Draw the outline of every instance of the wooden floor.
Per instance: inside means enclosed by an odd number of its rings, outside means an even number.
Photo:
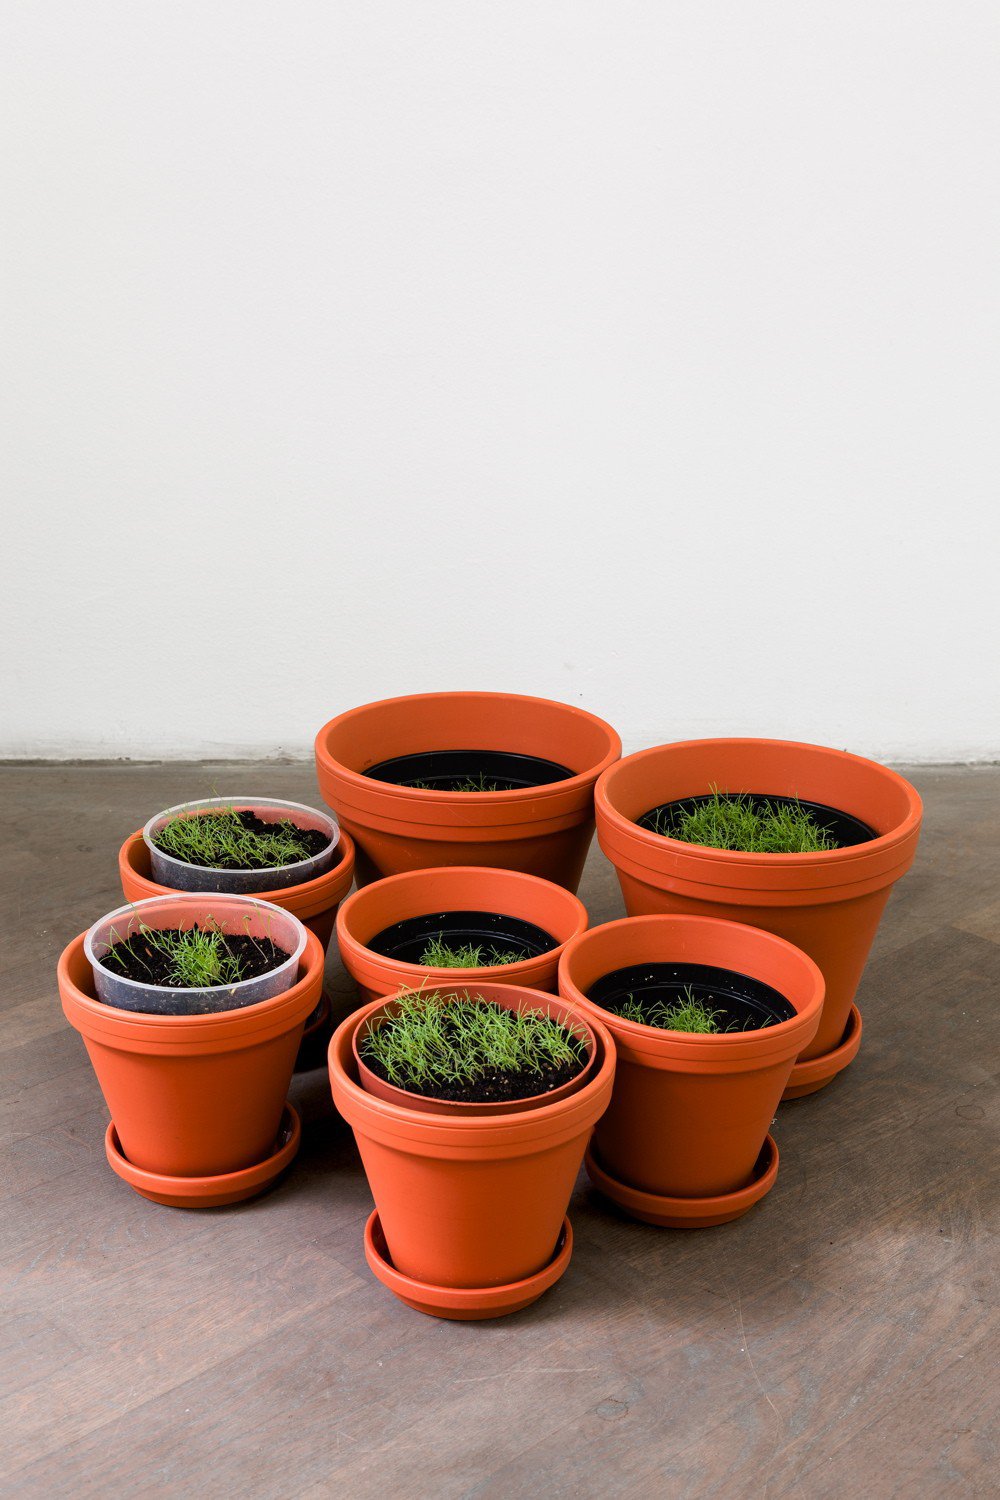
[[[928,805],[918,864],[893,897],[858,997],[866,1030],[858,1062],[824,1094],[781,1107],[776,1127],[782,1166],[774,1191],[746,1220],[706,1232],[659,1231],[620,1219],[579,1181],[571,1208],[577,1247],[566,1278],[533,1309],[497,1324],[463,1325],[428,1320],[397,1303],[366,1271],[360,1237],[371,1202],[349,1133],[334,1116],[323,1071],[296,1077],[292,1097],[304,1118],[304,1148],[285,1184],[258,1203],[202,1215],[157,1207],[137,1197],[106,1168],[102,1139],[107,1115],[79,1038],[63,1021],[53,975],[62,944],[120,900],[116,846],[155,809],[222,789],[318,800],[310,766],[0,767],[9,838],[2,852],[3,984],[0,1036],[2,1135],[0,1494],[22,1496],[362,1497],[725,1496],[797,1497],[996,1495],[997,1256],[987,1237],[997,1221],[997,1021],[1000,992],[1000,769],[925,769],[912,774]],[[613,872],[594,849],[581,892],[595,923],[622,914]],[[353,1002],[343,970],[331,959],[330,981],[341,1011]]]

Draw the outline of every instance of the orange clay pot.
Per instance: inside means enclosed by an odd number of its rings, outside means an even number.
[[[657,916],[624,919],[591,929],[566,947],[559,968],[560,993],[592,1021],[601,1020],[613,1036],[619,1059],[611,1105],[597,1127],[592,1149],[600,1167],[622,1184],[659,1198],[708,1199],[737,1192],[749,1184],[796,1056],[816,1033],[824,996],[823,978],[814,961],[782,939],[740,924],[703,918]],[[618,969],[646,963],[706,964],[750,977],[776,989],[796,1011],[791,1019],[759,1029],[706,1035],[670,1031],[628,1021],[593,1004],[586,996],[598,980]]]
[[[469,986],[463,983],[460,991],[475,998],[489,999],[512,1010],[535,1009],[574,1029],[586,1042],[589,1055],[578,1074],[557,1088],[546,1093],[498,1103],[480,1103],[453,1101],[413,1093],[384,1080],[363,1062],[360,1044],[364,1036],[387,1014],[391,1014],[396,1008],[391,1000],[384,1006],[366,1013],[366,1019],[353,1032],[352,1047],[358,1080],[365,1091],[385,1101],[420,1112],[464,1118],[475,1116],[493,1117],[536,1109],[541,1104],[550,1104],[579,1091],[589,1079],[597,1059],[596,1037],[589,1023],[566,1002],[550,995],[544,997],[545,1002],[526,1006],[523,1000],[506,985]]]
[[[272,1156],[304,1023],[320,999],[325,954],[318,938],[309,932],[296,984],[277,996],[239,1010],[191,1016],[154,1015],[116,1009],[98,1002],[82,933],[62,952],[57,971],[62,1008],[71,1025],[82,1035],[112,1119],[119,1148],[129,1163],[145,1172],[173,1178],[215,1177],[252,1167]]]
[[[576,891],[593,832],[593,788],[597,778],[621,753],[620,737],[606,722],[575,707],[535,697],[485,692],[450,692],[415,695],[384,700],[343,713],[326,724],[316,738],[316,764],[321,793],[358,845],[358,884],[409,870],[449,865],[498,867],[526,871]],[[540,786],[485,793],[466,793],[401,786],[362,775],[369,767],[403,755],[447,749],[485,749],[538,757],[570,768],[572,777]]]
[[[342,961],[357,985],[364,1004],[405,987],[490,983],[554,991],[558,964],[565,943],[586,929],[588,922],[586,909],[576,896],[562,887],[522,872],[478,867],[453,867],[408,872],[380,880],[351,894],[337,914],[337,937]],[[557,944],[551,950],[516,963],[460,970],[440,968],[402,961],[373,951],[367,945],[371,939],[395,923],[415,917],[454,911],[484,911],[529,922],[549,933]]]
[[[339,904],[350,889],[354,875],[355,847],[351,837],[341,829],[332,867],[318,877],[295,886],[259,893],[255,899],[270,902],[294,914],[328,949]],[[137,901],[150,897],[174,894],[172,889],[156,883],[151,877],[150,853],[140,830],[125,840],[119,851],[118,860],[121,883],[126,900]]]
[[[899,774],[864,758],[814,745],[765,739],[711,739],[666,745],[631,755],[602,775],[595,794],[599,846],[615,866],[629,915],[664,913],[720,917],[765,929],[789,940],[812,957],[824,974],[827,998],[818,1030],[803,1050],[801,1064],[813,1064],[801,1078],[793,1071],[788,1098],[821,1088],[854,1058],[860,1038],[860,1018],[851,1006],[890,888],[913,864],[923,808],[916,790]],[[687,844],[639,827],[635,820],[654,807],[713,789],[792,796],[831,807],[866,822],[879,836],[851,847],[806,854],[746,854]]]
[[[329,1062],[333,1102],[354,1130],[392,1265],[404,1277],[434,1288],[505,1288],[535,1276],[553,1261],[567,1206],[591,1131],[610,1101],[615,1062],[614,1044],[605,1026],[588,1018],[599,1043],[595,1070],[583,1089],[567,1098],[517,1114],[463,1118],[426,1114],[388,1103],[365,1092],[357,1082],[352,1046],[354,1032],[384,1002],[378,1001],[347,1019],[336,1031],[330,1045]],[[483,986],[487,998],[517,998],[541,1007],[551,998],[535,991]]]

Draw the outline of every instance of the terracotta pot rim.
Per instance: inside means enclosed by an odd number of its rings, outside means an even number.
[[[334,862],[329,869],[308,881],[253,894],[250,898],[281,906],[299,916],[313,916],[333,905],[338,898],[340,886],[347,890],[353,878],[356,850],[352,837],[341,826],[338,841],[334,848]],[[118,855],[119,870],[123,877],[127,871],[131,879],[148,887],[148,896],[166,896],[185,893],[159,884],[136,866],[135,853],[149,851],[140,828],[123,842]]]
[[[348,1016],[336,1029],[328,1048],[328,1065],[336,1104],[351,1126],[369,1132],[379,1128],[394,1139],[449,1154],[449,1149],[475,1153],[481,1149],[508,1148],[530,1152],[533,1143],[576,1133],[591,1116],[596,1119],[603,1111],[614,1077],[616,1053],[612,1035],[599,1018],[582,1015],[598,1040],[598,1058],[587,1081],[578,1091],[552,1103],[517,1112],[466,1117],[426,1113],[384,1101],[364,1090],[347,1072],[340,1053],[353,1060],[353,1036],[366,1019],[387,1004],[384,996]],[[484,988],[527,997],[534,1004],[550,1002],[554,996],[523,987],[488,986]]]
[[[290,1102],[286,1101],[273,1150],[259,1162],[239,1170],[211,1175],[179,1176],[142,1168],[129,1161],[122,1150],[114,1122],[110,1120],[105,1133],[105,1149],[108,1162],[114,1172],[143,1196],[171,1205],[195,1208],[222,1206],[259,1194],[284,1171],[297,1154],[301,1143],[301,1124],[299,1115]]]
[[[491,1119],[536,1109],[541,1105],[554,1103],[582,1090],[599,1056],[597,1036],[588,1017],[579,1015],[571,1003],[557,995],[547,994],[545,998],[550,1015],[553,1008],[564,1015],[568,1012],[574,1022],[585,1034],[589,1047],[587,1060],[577,1074],[555,1090],[501,1103],[480,1103],[438,1100],[431,1096],[417,1095],[410,1091],[381,1079],[363,1062],[358,1045],[358,1038],[362,1028],[378,1016],[378,1010],[368,1016],[355,1028],[351,1039],[353,1058],[363,1090],[371,1095],[374,1090],[364,1087],[365,1075],[371,1077],[394,1096],[384,1102],[395,1102],[408,1111],[462,1119],[474,1116]],[[495,985],[489,998],[503,1003],[499,991],[505,989],[509,995],[512,987]],[[382,1010],[388,1009],[397,997],[387,996],[382,999]],[[434,990],[445,989],[445,985],[435,984],[430,987]],[[462,982],[459,988],[467,990],[471,987]]]
[[[503,791],[475,793],[476,804],[488,807],[509,807],[585,791],[605,769],[613,764],[621,754],[621,739],[611,725],[588,711],[560,701],[528,695],[488,691],[458,691],[400,695],[371,702],[346,711],[327,722],[315,736],[315,753],[318,764],[327,775],[334,776],[342,786],[355,789],[368,797],[375,791],[395,802],[415,808],[436,806],[453,811],[470,808],[470,794],[400,786],[394,783],[378,781],[357,772],[336,759],[326,747],[333,730],[370,711],[397,704],[459,699],[541,705],[562,710],[569,716],[601,731],[608,741],[608,750],[600,760],[583,771],[561,781]]]
[[[202,1043],[210,1051],[222,1051],[251,1042],[274,1028],[286,1030],[313,1012],[321,989],[325,958],[324,946],[308,929],[295,983],[279,994],[240,1009],[189,1016],[126,1011],[105,1004],[88,994],[73,977],[73,969],[85,974],[92,985],[91,971],[84,949],[86,930],[70,941],[58,959],[57,976],[63,1009],[71,1025],[82,1034],[141,1051],[159,1043],[197,1050]]]
[[[568,1216],[564,1217],[553,1256],[541,1270],[516,1282],[479,1288],[437,1286],[405,1275],[391,1263],[377,1208],[370,1214],[365,1226],[364,1247],[366,1261],[376,1278],[406,1304],[429,1315],[457,1319],[483,1319],[517,1312],[536,1300],[564,1274],[573,1253],[573,1230]]]
[[[336,931],[342,959],[355,979],[353,964],[367,975],[377,973],[395,983],[398,975],[399,985],[416,988],[428,980],[435,989],[456,982],[455,975],[470,976],[461,980],[461,984],[523,981],[530,987],[530,976],[557,963],[567,943],[587,929],[589,918],[586,908],[575,894],[551,881],[524,872],[493,867],[468,865],[435,867],[405,872],[383,878],[353,892],[339,908],[336,920]],[[492,965],[460,970],[438,968],[397,960],[377,953],[350,929],[358,911],[380,896],[410,889],[447,883],[457,876],[467,883],[471,895],[478,883],[502,882],[564,902],[567,912],[573,915],[573,929],[551,949],[510,965]]]
[[[655,1194],[635,1187],[613,1176],[597,1159],[593,1142],[588,1146],[584,1163],[587,1174],[595,1188],[627,1213],[661,1227],[689,1228],[712,1227],[732,1220],[743,1215],[771,1190],[776,1179],[780,1160],[778,1145],[769,1131],[750,1181],[742,1187],[726,1193],[692,1197]]]
[[[590,928],[567,945],[559,964],[559,992],[589,1015],[601,1018],[617,1043],[632,1044],[645,1055],[658,1054],[666,1058],[708,1060],[752,1055],[755,1063],[761,1061],[758,1054],[801,1050],[800,1033],[811,1026],[814,1034],[825,998],[825,982],[818,966],[804,951],[773,933],[721,918],[686,915],[651,915],[622,918]],[[662,932],[667,948],[671,932],[739,937],[751,949],[768,949],[793,955],[810,987],[805,1005],[785,994],[797,1013],[784,1021],[753,1030],[707,1034],[676,1032],[635,1022],[604,1009],[580,990],[570,970],[583,946],[597,947],[611,935],[635,935]],[[757,979],[752,961],[743,972]],[[635,962],[648,961],[637,955]],[[671,962],[667,955],[659,962]]]
[[[600,816],[631,843],[650,851],[670,852],[675,858],[712,865],[730,865],[747,869],[801,871],[825,868],[832,874],[839,867],[871,861],[918,832],[922,816],[922,802],[916,790],[902,775],[871,759],[813,743],[761,737],[723,736],[666,743],[638,751],[609,766],[601,775],[595,788],[595,805]],[[635,765],[656,760],[666,751],[711,750],[721,747],[770,747],[788,751],[820,752],[827,757],[860,766],[904,795],[908,808],[906,816],[895,827],[864,844],[839,849],[798,854],[762,854],[715,849],[710,846],[689,844],[642,828],[618,809],[613,801],[615,778]]]

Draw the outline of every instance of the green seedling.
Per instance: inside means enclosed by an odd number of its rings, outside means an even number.
[[[244,827],[236,808],[226,808],[214,812],[176,815],[152,836],[154,844],[166,854],[184,862],[210,868],[224,868],[232,870],[253,870],[279,868],[308,859],[312,852],[300,828],[287,819],[269,825],[266,833]]]
[[[440,934],[437,938],[429,939],[419,962],[429,967],[464,969],[499,966],[519,962],[529,955],[515,950],[503,950],[482,944],[476,945],[471,943],[456,947],[449,945]]]
[[[170,929],[155,929],[141,923],[137,931],[147,945],[165,958],[169,966],[165,977],[157,980],[160,985],[189,989],[197,989],[236,985],[243,976],[243,967],[237,958],[227,951],[221,931],[196,928],[186,930]],[[116,937],[113,929],[110,935],[113,944],[100,961],[109,968],[114,962],[124,969],[124,959],[116,950]]]
[[[380,1064],[390,1082],[404,1089],[426,1091],[504,1073],[533,1073],[541,1077],[546,1070],[585,1062],[586,1044],[583,1035],[536,1010],[511,1010],[468,992],[432,993],[403,992],[395,999],[393,1011],[363,1035],[359,1048],[363,1059]]]
[[[724,1014],[723,1010],[713,1008],[697,997],[689,986],[685,986],[681,997],[672,1001],[659,1000],[644,1005],[631,994],[613,1007],[614,1013],[633,1022],[666,1030],[699,1034],[715,1034],[739,1030],[735,1021],[724,1027],[719,1024],[719,1017]],[[773,1017],[767,1017],[756,1026],[748,1023],[745,1029],[760,1029],[773,1024]]]
[[[507,789],[494,780],[488,780],[485,773],[480,773],[476,776],[468,776],[457,782],[451,790],[466,793],[473,793],[494,792]]]
[[[797,802],[791,805],[772,804],[765,799],[753,800],[745,794],[726,794],[713,787],[711,799],[692,809],[657,814],[653,831],[676,840],[726,850],[753,853],[809,853],[837,848],[836,840],[818,824],[813,815]]]

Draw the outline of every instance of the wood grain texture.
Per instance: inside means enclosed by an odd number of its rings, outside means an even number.
[[[923,1497],[997,1494],[998,1216],[998,1003],[1000,986],[1000,770],[947,768],[912,772],[928,810],[917,866],[893,896],[858,996],[866,1031],[859,1061],[823,1094],[782,1106],[775,1128],[782,1164],[774,1192],[743,1222],[694,1234],[630,1224],[579,1183],[571,1206],[577,1248],[567,1276],[540,1304],[514,1319],[476,1326],[433,1322],[398,1305],[366,1271],[360,1239],[370,1200],[350,1135],[335,1117],[322,1071],[295,1078],[292,1097],[304,1118],[304,1149],[287,1181],[258,1203],[199,1216],[143,1202],[106,1169],[102,1139],[106,1112],[79,1038],[63,1022],[53,972],[63,942],[119,901],[117,845],[156,808],[221,790],[319,800],[308,765],[0,767],[9,835],[1,854],[0,1026],[0,1493],[11,1496],[382,1497],[506,1500],[520,1496]],[[581,893],[594,923],[623,914],[613,870],[592,851]],[[353,987],[334,958],[327,977],[339,1014],[353,1008]]]

